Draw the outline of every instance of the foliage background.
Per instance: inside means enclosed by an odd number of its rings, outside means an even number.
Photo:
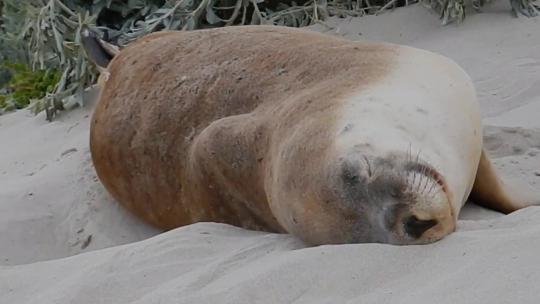
[[[80,29],[86,24],[99,33],[104,40],[122,46],[148,33],[163,30],[184,30],[245,24],[270,24],[300,27],[323,21],[330,16],[340,17],[382,13],[386,10],[418,2],[438,13],[443,24],[463,21],[466,14],[465,0],[254,0],[24,0],[0,0],[0,87],[0,112],[29,105],[34,112],[46,111],[48,120],[52,120],[56,113],[69,105],[68,100],[82,101],[81,95],[84,89],[96,81],[96,70],[88,61],[80,43]],[[536,0],[509,0],[515,15],[536,16],[540,7]],[[471,0],[469,7],[478,10],[489,0]]]

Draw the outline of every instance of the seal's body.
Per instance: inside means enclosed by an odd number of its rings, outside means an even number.
[[[223,222],[251,229],[292,233],[311,244],[362,242],[384,242],[398,244],[426,243],[440,239],[455,229],[458,214],[472,189],[478,201],[504,211],[510,211],[533,202],[513,199],[501,185],[482,151],[482,127],[474,89],[468,76],[450,59],[425,51],[391,44],[353,42],[309,31],[279,27],[246,26],[188,32],[165,32],[148,35],[130,45],[113,58],[107,68],[108,78],[104,85],[92,120],[90,143],[93,161],[101,181],[118,201],[140,217],[161,228],[168,229],[201,221]]]

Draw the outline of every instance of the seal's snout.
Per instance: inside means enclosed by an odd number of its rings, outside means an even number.
[[[405,232],[410,236],[416,239],[421,237],[426,231],[435,226],[439,222],[435,219],[425,220],[418,219],[416,216],[412,215],[413,216],[408,216],[403,220],[404,228]]]
[[[418,202],[410,204],[408,207],[402,209],[397,212],[386,212],[387,222],[386,231],[392,235],[389,242],[397,244],[423,244],[433,242],[439,240],[449,233],[454,230],[454,223],[449,208],[440,203],[417,206],[424,204]]]

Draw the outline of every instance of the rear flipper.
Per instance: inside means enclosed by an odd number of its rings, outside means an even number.
[[[529,187],[522,182],[515,180],[502,179],[498,177],[494,168],[485,151],[483,149],[474,185],[470,197],[472,201],[480,205],[505,213],[510,213],[519,209],[534,205],[540,205],[540,193],[536,193]]]
[[[83,26],[81,32],[81,42],[84,49],[87,55],[91,61],[95,63],[98,68],[100,72],[104,72],[112,59],[119,53],[120,49],[116,46],[108,43],[98,38],[97,34],[90,29],[86,26]]]

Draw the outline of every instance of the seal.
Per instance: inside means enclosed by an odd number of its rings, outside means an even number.
[[[93,162],[100,180],[117,201],[142,219],[162,229],[168,229],[203,221],[226,223],[250,229],[293,234],[310,245],[370,242],[398,244],[422,244],[437,241],[455,230],[459,212],[469,195],[480,203],[503,212],[509,212],[539,202],[532,197],[516,196],[496,174],[482,146],[482,125],[475,90],[469,77],[457,64],[443,56],[415,48],[385,43],[355,42],[305,30],[273,26],[240,26],[187,32],[162,32],[145,36],[115,54],[100,55],[99,43],[86,43],[90,57],[98,57],[108,74],[91,121],[90,145]],[[90,35],[83,35],[83,39],[98,39]]]

